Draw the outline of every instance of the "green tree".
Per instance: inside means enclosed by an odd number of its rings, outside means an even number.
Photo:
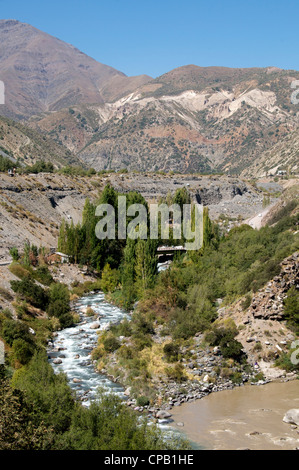
[[[9,252],[13,259],[13,261],[18,261],[20,257],[19,254],[18,249],[16,247],[12,247],[14,248],[11,248]]]
[[[46,427],[52,428],[54,433],[58,434],[66,431],[70,427],[72,413],[74,409],[75,405],[74,399],[66,377],[63,373],[55,374],[53,369],[47,360],[46,352],[42,351],[38,351],[34,355],[29,364],[16,371],[12,380],[12,384],[15,389],[24,391],[27,407],[32,406],[32,411],[29,417],[36,426],[43,422]]]
[[[63,284],[59,283],[55,283],[50,286],[49,293],[49,303],[47,311],[50,316],[54,316],[58,318],[62,327],[64,328],[73,325],[73,318],[70,312],[70,298],[68,288]]]
[[[124,299],[125,307],[130,308],[136,299],[135,278],[135,254],[136,240],[128,239],[126,246],[124,250],[124,258],[122,268],[121,280],[122,288],[122,294]]]
[[[63,252],[61,253],[69,254],[68,250],[67,235],[67,225],[65,219],[63,219],[60,227],[58,241],[58,251]]]
[[[32,412],[32,407],[25,402],[24,393],[11,387],[7,379],[1,380],[0,389],[0,450],[42,450],[47,448],[47,443],[51,442],[51,430],[44,426],[41,422],[37,424],[33,422],[30,416]]]
[[[107,263],[104,268],[102,273],[101,280],[101,287],[102,289],[105,293],[112,292],[116,289],[118,282],[118,273],[116,270],[112,270],[109,264]]]

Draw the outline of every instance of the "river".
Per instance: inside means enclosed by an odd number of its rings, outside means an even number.
[[[272,383],[260,386],[252,386],[248,385],[231,390],[213,393],[199,400],[173,408],[171,412],[174,420],[172,429],[177,433],[181,433],[193,443],[193,448],[214,449],[235,449],[239,448],[262,449],[293,449],[299,446],[299,435],[296,430],[282,421],[285,412],[291,408],[299,408],[299,380],[282,383]],[[123,387],[96,371],[91,359],[91,351],[96,347],[98,335],[97,331],[105,329],[108,325],[117,323],[129,316],[125,311],[105,301],[104,293],[100,292],[83,297],[76,302],[75,311],[80,314],[81,322],[75,326],[58,332],[53,345],[48,352],[50,362],[56,372],[62,371],[67,375],[70,385],[84,406],[89,406],[91,400],[96,398],[98,388],[102,387],[108,392],[112,392],[125,399]],[[99,330],[90,328],[95,321],[95,317],[87,317],[83,312],[89,305],[99,318],[100,326]],[[160,427],[169,433],[169,424],[161,422]],[[184,422],[184,427],[179,429],[175,423]],[[61,359],[61,364],[55,364],[55,359]]]
[[[89,406],[91,400],[96,398],[98,388],[101,387],[118,395],[122,398],[126,398],[123,394],[124,390],[120,385],[115,383],[104,375],[98,373],[95,369],[91,359],[91,351],[96,347],[98,338],[97,331],[105,329],[110,324],[115,324],[130,316],[123,310],[106,302],[104,293],[100,292],[83,297],[76,302],[75,311],[81,316],[81,321],[76,326],[59,331],[54,340],[54,349],[50,348],[48,352],[50,362],[56,372],[63,372],[67,375],[71,388],[76,392],[76,396],[81,399],[83,405]],[[92,330],[91,325],[96,323],[95,317],[87,317],[83,312],[89,305],[99,318],[100,328]],[[55,359],[61,359],[61,364],[55,364]]]
[[[294,380],[287,382],[274,382],[259,386],[255,385],[247,385],[233,389],[214,393],[194,402],[184,404],[172,410],[174,421],[184,423],[184,432],[187,438],[200,445],[203,449],[234,450],[244,448],[255,450],[292,450],[299,446],[299,427],[292,429],[291,425],[283,422],[284,414],[290,409],[299,407],[299,380]]]

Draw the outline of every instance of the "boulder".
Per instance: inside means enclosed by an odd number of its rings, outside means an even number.
[[[100,327],[100,323],[96,322],[97,323],[94,323],[90,325],[90,329],[98,329]]]
[[[156,414],[156,418],[159,419],[167,419],[171,417],[172,415],[167,411],[163,410],[159,410]]]
[[[299,425],[299,409],[291,409],[289,410],[288,410],[283,419],[284,422],[291,424]]]

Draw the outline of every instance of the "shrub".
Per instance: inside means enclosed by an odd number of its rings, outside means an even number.
[[[247,294],[244,299],[241,303],[242,310],[244,311],[248,309],[251,303],[252,298],[250,294]]]
[[[65,374],[55,374],[50,364],[48,363],[46,354],[43,350],[42,352],[36,352],[28,365],[18,370],[14,375],[12,381],[13,387],[25,391],[27,405],[37,405],[30,417],[33,422],[43,422],[45,425],[53,428],[53,432],[57,434],[67,430],[71,422],[71,414],[74,408],[74,402],[71,390],[68,384]]]
[[[23,365],[27,364],[30,360],[34,352],[34,348],[33,345],[21,338],[17,338],[19,339],[14,340],[12,346],[12,348],[13,358]]]
[[[205,340],[213,346],[220,346],[220,351],[224,358],[231,358],[240,361],[244,354],[242,350],[242,345],[239,341],[235,340],[235,337],[238,333],[237,327],[233,321],[230,320],[226,321],[221,321],[215,322],[212,330],[208,332],[205,336]]]
[[[171,342],[173,343],[168,343],[164,345],[163,350],[164,353],[167,361],[170,362],[174,362],[178,360],[179,348],[179,346],[175,343]]]
[[[53,278],[47,267],[48,266],[39,266],[34,272],[33,274],[34,278],[43,284],[47,286],[49,286],[52,282],[53,284]]]
[[[244,354],[242,348],[243,348],[242,344],[238,341],[230,337],[223,337],[220,343],[220,351],[224,358],[231,358],[240,361],[240,360]]]
[[[20,257],[19,254],[18,249],[16,247],[12,247],[14,248],[11,248],[9,252],[13,259],[13,261],[18,261]]]
[[[15,293],[22,295],[20,296],[32,305],[38,308],[45,310],[47,306],[49,301],[47,292],[40,286],[39,286],[34,282],[28,278],[24,278],[23,280],[19,281],[11,281],[11,286]]]
[[[125,345],[122,345],[118,350],[118,357],[120,357],[127,360],[133,359],[135,353],[133,348],[129,346]]]
[[[59,283],[55,283],[50,286],[49,293],[49,303],[47,311],[50,316],[54,316],[58,318],[60,322],[62,328],[70,327],[73,323],[73,317],[70,311],[70,298],[68,288],[63,284]]]
[[[13,275],[14,274],[17,277],[23,280],[31,276],[31,273],[29,269],[27,269],[23,266],[17,263],[12,263],[9,268],[9,269]]]
[[[16,321],[11,319],[4,319],[2,327],[2,336],[9,346],[12,346],[14,341],[18,339],[22,339],[30,344],[33,344],[32,336],[29,331],[29,327],[20,321]]]
[[[95,314],[94,310],[90,307],[87,307],[86,311],[86,315],[90,317],[95,315]]]
[[[141,351],[147,347],[151,347],[151,346],[153,342],[150,336],[147,335],[142,333],[138,333],[133,335],[134,346],[137,351]]]
[[[12,301],[13,299],[13,297],[10,292],[6,289],[2,287],[0,287],[0,296],[6,300],[8,301]]]
[[[298,326],[299,328],[299,290],[294,286],[293,286],[288,290],[287,295],[287,297],[284,302],[285,312],[285,314],[289,322],[294,324]]]
[[[137,402],[136,402],[138,406],[143,406],[141,407],[148,406],[150,403],[150,401],[148,397],[144,396],[140,396],[137,398]]]
[[[104,337],[103,343],[105,351],[111,353],[118,349],[121,345],[119,341],[114,336],[110,335],[108,335],[105,339]]]
[[[187,380],[187,378],[185,374],[184,368],[181,363],[180,365],[179,363],[173,367],[169,367],[165,369],[165,371],[167,375],[170,379],[174,380],[177,382],[183,382]]]

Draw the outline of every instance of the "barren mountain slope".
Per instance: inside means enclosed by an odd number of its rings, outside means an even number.
[[[120,93],[122,88],[127,92],[148,81],[149,77],[136,77],[128,78],[122,73],[89,57],[74,47],[27,24],[12,20],[0,20],[0,78],[5,84],[5,98],[6,105],[1,107],[1,113],[16,118],[26,117],[45,111],[58,110],[64,107],[78,103],[104,103],[104,96],[109,98],[111,94]],[[109,84],[111,80],[112,89]],[[103,87],[103,97],[101,91]]]
[[[287,146],[291,135],[294,140],[298,134],[298,106],[290,102],[292,81],[299,77],[299,73],[270,68],[264,69],[226,69],[215,67],[202,68],[190,66],[180,68],[141,87],[136,91],[113,102],[89,106],[78,106],[63,110],[58,114],[45,115],[29,124],[61,142],[79,155],[89,165],[97,169],[122,168],[145,170],[172,170],[180,172],[203,172],[220,171],[250,175],[262,174],[273,166],[284,166],[283,145]],[[290,169],[296,170],[298,162],[293,150],[287,162]],[[282,157],[271,159],[280,149]]]

